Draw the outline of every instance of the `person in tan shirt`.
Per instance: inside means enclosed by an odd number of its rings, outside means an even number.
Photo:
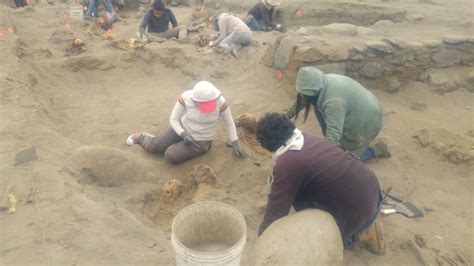
[[[243,46],[250,45],[252,38],[252,32],[244,22],[239,18],[224,12],[218,11],[214,17],[212,18],[219,32],[215,39],[208,44],[212,47],[219,46],[226,53],[233,55],[235,57],[237,57],[237,51]]]

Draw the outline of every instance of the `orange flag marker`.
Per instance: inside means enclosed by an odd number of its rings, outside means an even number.
[[[303,13],[301,9],[299,8],[297,8],[295,12],[295,15],[298,17],[302,16],[302,12]]]
[[[276,73],[276,77],[279,79],[283,78],[285,75],[285,73],[281,70],[277,70]]]

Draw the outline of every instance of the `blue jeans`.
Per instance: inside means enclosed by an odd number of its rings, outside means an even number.
[[[22,0],[14,0],[15,4],[17,8],[22,7],[24,7],[26,5],[24,1]]]
[[[107,12],[112,13],[113,11],[113,6],[110,1],[111,0],[90,0],[86,15],[87,16],[92,16],[94,12],[94,16],[98,17],[97,6],[98,8],[99,1],[102,3],[105,8]]]
[[[263,21],[260,21],[255,18],[252,18],[251,20],[247,22],[247,26],[253,31],[263,31],[265,28],[265,23],[264,25]]]

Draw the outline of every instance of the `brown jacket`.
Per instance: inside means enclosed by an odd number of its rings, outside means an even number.
[[[321,208],[332,214],[340,228],[343,239],[347,238],[377,213],[377,202],[380,190],[378,180],[374,173],[362,162],[350,153],[346,152],[337,146],[323,139],[306,134],[304,134],[304,144],[302,149],[298,151],[290,150],[278,157],[273,172],[273,180],[264,218],[259,229],[259,235],[274,221],[288,214],[292,204],[296,211],[307,208]]]

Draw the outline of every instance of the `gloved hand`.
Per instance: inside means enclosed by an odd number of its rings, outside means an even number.
[[[239,142],[240,141],[236,140],[232,142],[232,145],[233,153],[237,156],[241,158],[243,158],[247,156],[247,152],[241,147],[240,148]]]
[[[283,27],[282,26],[281,24],[276,24],[276,25],[275,29],[278,30],[279,30]]]
[[[141,40],[142,44],[147,44],[148,43],[148,39],[146,35],[147,34],[142,34],[141,36]]]
[[[180,135],[183,140],[183,141],[185,144],[186,145],[190,145],[194,143],[196,143],[192,136],[188,133],[184,131],[181,135]]]

